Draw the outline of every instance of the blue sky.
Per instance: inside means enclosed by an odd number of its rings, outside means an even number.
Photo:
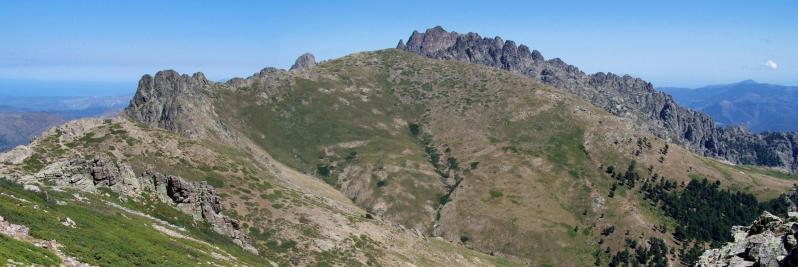
[[[483,1],[378,1],[294,1],[282,3],[259,1],[20,1],[0,0],[0,81],[0,90],[27,82],[99,82],[119,85],[122,91],[133,90],[140,75],[169,68],[188,73],[202,71],[211,79],[247,76],[267,66],[287,68],[300,53],[311,52],[319,59],[336,58],[353,52],[393,47],[400,38],[406,39],[413,30],[422,30],[437,25],[462,33],[472,31],[487,36],[498,35],[541,51],[546,58],[559,57],[589,73],[600,71],[631,74],[648,80],[658,86],[684,86],[689,87],[751,79],[763,82],[796,85],[798,81],[798,1],[506,1],[491,3]]]

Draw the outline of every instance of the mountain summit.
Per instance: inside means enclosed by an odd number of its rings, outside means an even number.
[[[316,65],[317,64],[314,55],[310,53],[305,53],[296,59],[295,63],[291,66],[290,70],[302,70],[310,68]]]
[[[754,134],[738,127],[716,127],[716,123],[708,115],[679,106],[669,95],[656,91],[650,83],[628,75],[620,76],[610,73],[598,73],[587,75],[576,67],[567,64],[558,58],[547,60],[536,50],[531,51],[526,45],[517,45],[512,41],[504,41],[501,37],[485,38],[475,33],[461,34],[447,31],[438,25],[422,33],[415,31],[411,34],[405,46],[400,49],[436,59],[464,61],[498,68],[521,74],[581,97],[615,115],[632,119],[640,128],[649,130],[657,136],[681,145],[699,154],[718,158],[739,164],[762,165],[779,168],[793,172],[798,172],[798,134],[794,132]]]

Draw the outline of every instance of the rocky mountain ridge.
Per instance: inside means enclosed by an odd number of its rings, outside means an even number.
[[[715,123],[708,115],[681,107],[667,94],[655,91],[651,83],[627,75],[621,76],[614,74],[601,72],[589,75],[557,58],[545,60],[541,53],[524,45],[518,45],[512,41],[504,41],[501,37],[484,38],[475,33],[460,34],[456,32],[449,32],[438,26],[421,33],[414,30],[406,44],[400,40],[396,48],[436,59],[462,61],[494,67],[522,74],[547,84],[579,96],[615,115],[632,119],[642,128],[650,131],[659,137],[681,145],[699,154],[725,160],[737,164],[759,165],[779,168],[792,172],[798,171],[798,133],[793,132],[753,134],[740,127],[716,127]]]
[[[439,61],[392,49],[359,53],[299,71],[267,68],[247,78],[234,78],[224,83],[198,82],[191,76],[165,71],[143,78],[137,96],[125,112],[135,121],[188,136],[216,138],[216,133],[231,133],[242,140],[247,139],[289,167],[328,183],[373,216],[395,223],[421,236],[435,236],[486,253],[517,258],[526,263],[548,262],[564,264],[593,262],[592,258],[567,259],[557,246],[572,246],[591,250],[599,239],[614,250],[625,242],[621,235],[606,237],[599,233],[612,226],[647,237],[660,238],[671,247],[669,234],[653,230],[656,220],[634,212],[603,216],[629,204],[634,195],[605,197],[612,186],[605,176],[602,165],[626,166],[631,158],[652,172],[686,183],[694,175],[718,178],[729,172],[728,186],[744,186],[754,179],[770,184],[768,190],[784,187],[786,182],[749,173],[722,171],[708,166],[705,160],[676,146],[669,146],[643,129],[635,129],[630,121],[611,114],[578,97],[521,75],[475,64]],[[562,222],[570,229],[585,229],[575,239],[562,231],[539,227],[538,221]],[[540,246],[547,259],[525,254],[529,246]],[[185,112],[211,102],[208,113]],[[505,241],[501,236],[524,235],[530,239]],[[539,244],[544,237],[560,240],[560,244]],[[528,51],[529,55],[542,59],[538,52]],[[556,198],[547,196],[551,191],[559,191]],[[148,110],[169,111],[156,115]]]

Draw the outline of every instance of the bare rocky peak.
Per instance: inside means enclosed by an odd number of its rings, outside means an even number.
[[[403,40],[401,39],[400,39],[396,47],[396,49],[403,50],[407,49],[406,48],[406,46]]]
[[[716,157],[735,163],[761,165],[775,167],[794,172],[798,171],[798,133],[775,133],[753,134],[739,127],[718,128],[715,123],[708,115],[681,107],[668,95],[655,90],[651,83],[628,75],[621,76],[611,73],[601,72],[589,75],[557,58],[546,60],[540,52],[499,37],[486,38],[474,33],[461,34],[447,31],[437,25],[422,33],[414,31],[405,45],[400,41],[396,48],[436,59],[464,61],[498,68],[522,74],[548,85],[559,88],[584,98],[615,115],[632,119],[641,127],[664,139],[669,140],[701,155]]]
[[[222,125],[216,120],[214,108],[204,91],[208,85],[215,84],[207,80],[203,73],[197,72],[190,76],[186,74],[180,74],[173,70],[164,70],[156,73],[155,76],[145,75],[139,81],[137,90],[128,107],[124,110],[124,114],[134,120],[148,125],[162,128],[191,137],[205,137],[212,132],[219,133],[224,132]]]
[[[295,62],[290,69],[291,70],[302,70],[310,68],[316,66],[316,61],[314,55],[310,53],[305,53],[303,54],[297,58]]]
[[[446,32],[440,25],[433,28],[427,29],[425,33],[420,33],[417,31],[413,32],[408,40],[405,50],[425,54],[434,53],[434,52],[449,48],[455,44],[459,36],[459,34],[455,32]]]

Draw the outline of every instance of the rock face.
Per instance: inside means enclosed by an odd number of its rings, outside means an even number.
[[[191,76],[185,74],[181,75],[173,70],[164,70],[156,73],[154,77],[145,74],[139,81],[137,91],[124,113],[133,119],[151,126],[155,126],[183,134],[190,137],[204,137],[211,133],[223,132],[223,126],[214,120],[214,113],[213,106],[203,92],[206,86],[211,84],[202,73],[196,73]]]
[[[302,70],[310,68],[316,66],[316,61],[314,55],[310,53],[305,53],[303,54],[297,58],[295,62],[290,69],[291,70]]]
[[[735,266],[765,266],[769,267],[788,266],[798,266],[798,213],[790,212],[786,220],[765,212],[751,225],[747,227],[741,226],[735,226],[732,230],[734,241],[727,244],[721,248],[708,250],[702,254],[695,266],[708,267]]]
[[[715,157],[735,163],[761,165],[780,168],[794,172],[798,171],[798,132],[753,134],[744,129],[737,127],[718,128],[708,115],[678,106],[669,95],[655,91],[651,83],[627,75],[621,76],[610,73],[598,73],[589,75],[557,58],[545,60],[541,53],[524,45],[518,45],[512,41],[504,41],[501,37],[484,38],[475,33],[459,34],[455,32],[448,32],[439,26],[427,30],[423,33],[416,31],[412,33],[406,44],[400,41],[396,48],[436,59],[464,61],[503,69],[521,74],[584,98],[613,114],[634,120],[637,124],[662,138],[669,140],[702,155]]]
[[[151,182],[160,197],[168,197],[167,201],[176,204],[178,208],[189,214],[193,215],[196,220],[202,220],[210,224],[215,231],[231,237],[236,244],[257,255],[257,250],[249,244],[248,238],[243,232],[239,221],[228,217],[220,213],[223,211],[221,199],[216,193],[213,187],[204,182],[189,182],[178,176],[164,175],[153,172],[145,172],[140,176],[146,181]]]
[[[135,175],[133,171],[129,166],[102,159],[74,159],[69,161],[57,162],[49,165],[34,175],[33,181],[41,182],[59,187],[70,187],[89,192],[97,192],[97,188],[102,187],[108,187],[125,195],[130,196],[135,196],[141,193],[145,189],[141,179]]]
[[[140,175],[135,174],[130,166],[105,159],[76,159],[70,161],[51,164],[36,174],[32,180],[60,187],[68,187],[90,192],[98,192],[98,188],[106,187],[126,197],[139,198],[146,192],[154,196],[162,202],[172,204],[184,212],[192,216],[195,220],[207,222],[217,232],[233,239],[234,243],[257,255],[257,250],[249,243],[249,239],[242,230],[239,222],[222,214],[223,209],[221,199],[216,193],[213,187],[204,182],[192,182],[177,176],[164,175],[154,172],[146,171]],[[31,182],[30,178],[22,181]]]

